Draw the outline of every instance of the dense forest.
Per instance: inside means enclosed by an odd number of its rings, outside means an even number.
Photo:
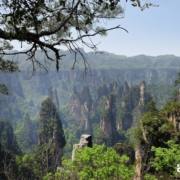
[[[179,179],[179,174],[177,168],[180,158],[179,134],[180,128],[180,106],[179,81],[177,65],[179,58],[174,56],[166,56],[156,57],[140,56],[129,59],[127,57],[117,56],[105,52],[98,54],[87,54],[88,58],[96,59],[96,68],[92,69],[85,73],[82,66],[73,71],[67,70],[56,72],[50,69],[49,72],[40,71],[32,76],[29,72],[23,71],[18,72],[19,67],[23,69],[23,65],[11,64],[11,69],[7,66],[2,69],[1,75],[0,114],[1,118],[0,125],[0,151],[1,155],[0,168],[0,178],[10,180],[15,179],[19,180],[24,179],[46,179],[44,180],[65,179],[108,179],[143,179],[147,180],[164,179]],[[86,143],[83,146],[80,139],[83,134],[92,136],[92,145],[89,147]],[[107,62],[107,67],[100,66],[100,61],[108,55],[111,61]],[[125,63],[125,58],[128,67],[121,65],[120,68],[114,68],[117,63],[121,64]],[[159,64],[159,66],[153,68],[153,64]],[[27,63],[24,68],[28,68]]]

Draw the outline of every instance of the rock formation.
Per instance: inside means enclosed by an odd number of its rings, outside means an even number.
[[[145,82],[144,81],[140,83],[139,90],[139,97],[140,95],[139,100],[139,104],[140,106],[144,106],[145,100]]]
[[[112,145],[116,142],[117,138],[116,118],[116,99],[115,95],[112,94],[106,98],[105,99],[103,104],[102,105],[104,109],[104,113],[102,115],[101,113],[100,128],[102,131],[103,135],[103,139],[104,139],[106,144],[108,145]]]
[[[74,144],[72,154],[72,161],[76,160],[75,159],[75,154],[78,148],[79,149],[80,149],[84,147],[92,147],[93,146],[92,141],[92,136],[88,134],[82,134],[80,140],[79,144]]]
[[[92,129],[90,119],[91,119],[90,114],[91,116],[93,106],[92,101],[91,95],[88,87],[84,87],[82,91],[80,93],[75,90],[73,95],[71,99],[69,107],[70,107],[70,112],[72,115],[74,119],[76,119],[78,126],[79,126],[82,133],[92,133]]]
[[[152,99],[151,95],[147,92],[146,87],[146,85],[144,81],[140,83],[140,85],[129,88],[128,92],[124,96],[122,99],[122,106],[119,108],[122,108],[124,112],[124,115],[122,119],[122,129],[125,130],[129,129],[137,120],[141,114],[142,113],[146,111],[145,108],[145,107],[149,101],[150,102]]]
[[[57,90],[58,89],[50,87],[49,90],[48,95],[52,100],[58,110],[59,110],[60,106],[58,95]]]

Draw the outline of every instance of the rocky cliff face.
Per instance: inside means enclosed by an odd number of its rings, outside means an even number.
[[[13,113],[13,116],[7,117],[8,119],[13,117],[13,119],[22,119],[21,109],[26,108],[29,114],[37,115],[40,107],[40,103],[44,97],[49,95],[49,90],[52,86],[56,92],[58,99],[61,103],[63,105],[68,103],[73,92],[73,88],[76,87],[80,93],[83,87],[88,86],[91,91],[95,91],[99,90],[99,94],[95,94],[100,98],[103,94],[107,94],[109,90],[103,86],[103,85],[112,83],[113,81],[117,82],[122,85],[124,82],[128,82],[129,86],[133,86],[140,83],[144,80],[147,84],[151,86],[152,82],[154,88],[150,88],[151,94],[156,97],[159,92],[158,88],[164,91],[163,94],[163,98],[159,98],[157,103],[161,104],[167,100],[169,91],[168,88],[175,81],[178,70],[174,69],[112,69],[101,69],[99,70],[93,70],[85,75],[84,76],[83,71],[79,70],[73,71],[62,71],[59,73],[51,72],[38,74],[38,73],[33,76],[24,72],[10,74],[4,73],[0,73],[0,82],[6,85],[9,91],[9,97],[2,97],[3,101],[5,99],[8,105],[9,109],[12,109]],[[124,91],[127,95],[128,90],[125,87]],[[11,103],[15,105],[14,107],[9,107]],[[3,113],[1,117],[5,117]],[[99,86],[102,86],[100,90]],[[159,86],[159,81],[161,83]]]
[[[124,138],[120,132],[125,130],[125,131],[132,127],[137,121],[141,114],[146,111],[146,107],[149,102],[153,99],[151,95],[148,91],[146,83],[143,80],[140,84],[136,85],[129,85],[127,81],[122,85],[115,82],[108,84],[100,86],[96,91],[94,89],[93,94],[89,91],[89,87],[85,87],[79,92],[76,90],[74,90],[74,94],[71,99],[71,103],[69,105],[70,113],[73,117],[75,123],[76,121],[76,126],[80,128],[79,134],[83,132],[94,134],[93,133],[92,127],[98,127],[101,135],[100,134],[101,141],[108,145],[112,145],[119,141],[120,141]]]

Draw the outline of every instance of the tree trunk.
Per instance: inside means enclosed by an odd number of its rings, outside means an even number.
[[[138,145],[135,150],[135,163],[136,161],[135,170],[135,175],[133,180],[143,180],[143,173],[142,158],[142,150],[140,145]]]

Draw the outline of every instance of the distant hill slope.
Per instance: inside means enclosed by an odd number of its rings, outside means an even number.
[[[164,68],[164,69],[168,68],[169,69],[171,68],[176,69],[180,69],[180,57],[177,57],[172,55],[154,56],[156,57],[151,56],[141,55],[129,57],[111,54],[106,52],[100,54],[98,53],[88,53],[88,57],[90,65],[92,64],[92,68],[109,69],[109,68],[116,69],[142,69],[140,68],[147,69],[160,69]]]

